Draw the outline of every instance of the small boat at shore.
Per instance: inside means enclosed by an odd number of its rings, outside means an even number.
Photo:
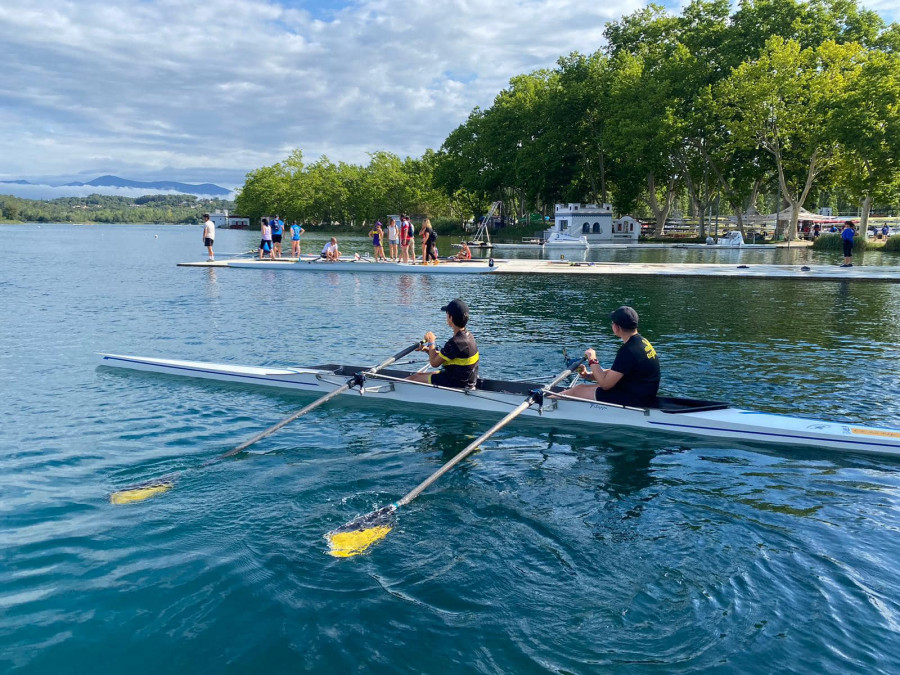
[[[772,445],[855,452],[900,457],[900,429],[874,427],[853,423],[832,422],[738,409],[721,402],[682,398],[660,397],[654,407],[628,407],[569,397],[540,396],[537,403],[526,410],[522,416],[541,419],[550,425],[590,425],[640,429],[711,438],[719,438]],[[333,364],[294,368],[246,366],[153,358],[103,353],[99,355],[101,366],[242,384],[302,391],[321,396],[337,389],[364,371],[365,367]],[[360,402],[362,393],[370,400],[404,402],[452,408],[501,417],[523,402],[524,398],[542,388],[541,384],[490,379],[479,379],[477,388],[470,390],[453,389],[406,380],[409,371],[386,369],[362,378],[360,387],[344,392]]]

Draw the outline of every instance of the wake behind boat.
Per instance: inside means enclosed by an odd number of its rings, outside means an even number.
[[[867,453],[900,457],[900,430],[817,420],[744,410],[719,402],[680,398],[659,397],[657,406],[648,408],[627,407],[568,397],[540,397],[540,402],[524,412],[524,416],[546,419],[549,423],[580,424],[643,429],[777,445],[801,446],[810,448]],[[100,353],[100,365],[111,367],[258,386],[305,391],[320,396],[339,388],[363,371],[364,367],[333,364],[309,367],[287,368],[243,366]],[[454,389],[405,380],[409,371],[385,369],[362,379],[361,388],[345,392],[359,401],[361,392],[373,400],[408,402],[504,415],[521,403],[524,397],[541,388],[540,384],[481,379],[474,390]]]

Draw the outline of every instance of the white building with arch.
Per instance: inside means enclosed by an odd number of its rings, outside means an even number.
[[[556,233],[575,238],[585,237],[589,245],[618,243],[627,244],[637,242],[641,229],[641,223],[628,215],[615,220],[612,216],[612,207],[609,203],[600,205],[594,204],[569,203],[555,205],[555,218],[553,228],[545,232],[545,239],[549,240]]]

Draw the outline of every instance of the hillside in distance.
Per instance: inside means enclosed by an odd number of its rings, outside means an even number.
[[[191,184],[174,181],[136,181],[105,174],[88,182],[72,182],[64,184],[63,187],[81,187],[85,186],[102,187],[113,187],[143,189],[151,191],[170,191],[196,195],[211,196],[228,196],[232,191],[212,183]]]

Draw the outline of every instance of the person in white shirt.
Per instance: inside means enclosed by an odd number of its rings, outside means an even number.
[[[389,256],[392,261],[399,261],[398,249],[400,241],[399,240],[400,235],[398,226],[396,222],[393,218],[390,218],[387,229],[387,235],[389,246]]]
[[[321,257],[330,261],[338,261],[340,257],[340,252],[338,248],[338,243],[336,238],[332,237],[328,243],[327,242],[321,253]]]
[[[208,250],[208,261],[214,261],[214,255],[213,248],[215,236],[215,225],[213,221],[211,221],[208,213],[203,213],[202,218],[204,227],[202,237],[204,245]]]

